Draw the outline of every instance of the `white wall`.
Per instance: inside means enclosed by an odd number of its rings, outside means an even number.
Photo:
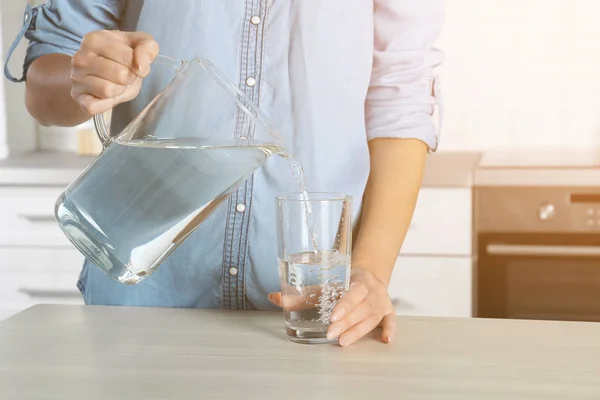
[[[26,153],[37,149],[37,124],[27,111],[25,105],[25,83],[13,83],[7,80],[2,76],[6,103],[6,114],[7,136],[6,142],[11,155]],[[0,26],[2,38],[2,67],[6,56],[6,53],[22,26],[26,0],[0,0]],[[27,42],[23,40],[13,55],[10,66],[13,75],[20,77]]]
[[[600,145],[600,29],[600,0],[446,0],[447,14],[446,24],[439,46],[445,51],[446,61],[441,70],[445,95],[446,113],[440,150],[514,148],[586,148]],[[12,154],[39,149],[75,149],[75,136],[72,129],[38,128],[24,108],[24,85],[3,81],[7,102],[8,139]],[[2,46],[5,52],[21,26],[25,0],[0,0]],[[11,69],[15,74],[20,72],[25,46],[24,40],[13,57]],[[0,158],[3,140],[0,132]]]
[[[9,154],[8,145],[8,139],[6,129],[6,111],[4,91],[4,79],[0,79],[0,159],[6,158]],[[0,54],[3,54],[2,35],[2,22],[0,18]]]
[[[439,45],[446,52],[446,60],[442,73],[446,102],[446,115],[441,149],[540,148],[586,148],[600,145],[600,0],[446,0],[447,8],[446,26]]]

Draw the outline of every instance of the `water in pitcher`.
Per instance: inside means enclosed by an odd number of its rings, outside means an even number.
[[[289,255],[287,260],[279,260],[284,315],[288,336],[301,342],[303,338],[317,344],[318,340],[327,341],[326,336],[332,312],[336,304],[349,287],[350,273],[350,256],[333,251],[315,251]]]
[[[103,156],[96,160],[86,179],[65,192],[57,203],[56,215],[61,227],[76,247],[94,255],[89,260],[123,283],[133,284],[150,275],[167,256],[240,184],[245,180],[273,154],[285,154],[284,150],[274,145],[258,146],[200,146],[178,140],[172,143],[164,141],[135,141],[121,142],[117,140],[105,149]],[[89,204],[95,204],[93,213],[85,207]],[[110,242],[114,247],[108,248]]]

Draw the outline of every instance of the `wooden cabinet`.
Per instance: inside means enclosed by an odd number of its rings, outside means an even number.
[[[411,225],[401,252],[397,260],[389,287],[389,292],[395,306],[397,314],[427,316],[472,317],[472,283],[473,279],[472,236],[472,192],[470,188],[422,188]]]

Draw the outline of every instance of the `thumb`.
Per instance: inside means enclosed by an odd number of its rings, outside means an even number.
[[[149,74],[150,70],[150,66],[159,53],[159,45],[149,33],[143,32],[119,32],[122,41],[124,42],[133,49],[133,64],[137,69],[136,74],[143,78]]]
[[[305,309],[316,307],[317,303],[318,303],[322,288],[319,286],[310,286],[298,288],[290,288],[288,284],[284,288],[284,294],[281,292],[274,292],[269,294],[268,298],[270,302],[289,311],[299,311]]]
[[[275,305],[279,307],[282,307],[282,299],[281,292],[273,292],[275,293],[270,293],[268,296],[268,300]]]
[[[151,64],[159,54],[159,46],[157,42],[152,39],[140,42],[134,49],[134,63],[137,67],[138,70],[137,75],[143,78],[147,76],[150,72],[150,66]]]

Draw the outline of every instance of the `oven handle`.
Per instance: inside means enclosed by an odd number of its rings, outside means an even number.
[[[492,243],[487,245],[487,253],[491,255],[506,255],[529,256],[558,256],[581,257],[600,257],[600,246],[562,246],[540,245],[517,245]]]

